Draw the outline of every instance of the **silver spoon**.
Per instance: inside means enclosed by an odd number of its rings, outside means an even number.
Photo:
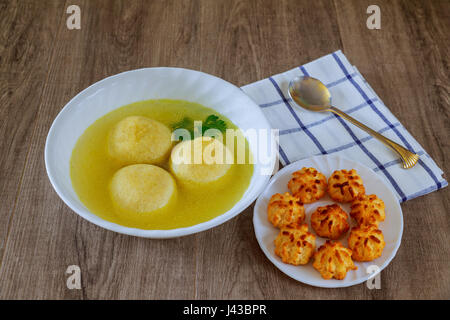
[[[331,96],[329,91],[325,85],[320,80],[310,77],[305,76],[303,77],[295,77],[289,84],[289,95],[296,104],[308,110],[318,112],[332,112],[345,119],[367,132],[372,136],[378,139],[395,152],[399,154],[403,162],[403,168],[407,169],[413,167],[418,161],[420,157],[416,154],[411,152],[407,149],[366,126],[337,108],[331,105]]]

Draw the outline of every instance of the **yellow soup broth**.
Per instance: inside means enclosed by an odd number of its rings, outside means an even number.
[[[107,145],[108,135],[112,127],[121,120],[129,116],[144,116],[160,122],[171,128],[173,124],[187,117],[193,120],[203,121],[211,114],[217,115],[226,122],[227,128],[232,129],[238,129],[232,122],[212,109],[191,102],[179,100],[148,100],[134,103],[117,109],[107,114],[96,121],[86,130],[78,140],[73,150],[70,163],[72,184],[82,203],[93,213],[106,220],[125,226],[143,229],[171,229],[192,226],[212,219],[222,214],[233,207],[235,203],[239,201],[248,187],[253,173],[253,164],[232,164],[226,179],[221,179],[219,183],[206,184],[201,187],[193,187],[176,181],[177,196],[174,204],[165,209],[143,215],[143,219],[137,219],[135,214],[126,215],[121,212],[113,205],[109,188],[113,175],[126,164],[114,159],[109,155]],[[170,173],[169,159],[158,165]],[[246,153],[250,153],[246,141]],[[235,161],[237,156],[235,152]]]

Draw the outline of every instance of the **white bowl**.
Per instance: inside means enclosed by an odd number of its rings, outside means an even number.
[[[85,89],[76,96],[63,108],[54,121],[47,136],[45,151],[46,170],[52,185],[59,196],[70,208],[82,217],[95,224],[109,230],[136,236],[152,238],[171,238],[196,233],[217,226],[234,217],[250,205],[264,189],[268,182],[270,174],[261,174],[264,164],[257,161],[254,166],[254,172],[248,188],[241,199],[231,209],[219,216],[203,223],[188,227],[168,230],[146,230],[122,226],[105,220],[91,212],[82,204],[72,186],[70,175],[70,156],[77,140],[94,121],[113,110],[125,105],[138,101],[152,99],[180,99],[198,103],[211,108],[226,116],[236,125],[244,131],[251,128],[271,130],[270,126],[258,106],[237,87],[217,77],[196,71],[179,68],[145,68],[121,73],[102,80]],[[270,163],[265,165],[267,172],[267,167],[274,168],[277,160],[276,153],[269,155]],[[256,155],[256,144],[249,139],[250,150]],[[274,135],[270,133],[267,138],[272,144],[275,140]]]

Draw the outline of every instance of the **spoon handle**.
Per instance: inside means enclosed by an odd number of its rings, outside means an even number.
[[[345,119],[357,126],[382,142],[387,146],[397,153],[398,153],[401,158],[403,162],[403,168],[407,169],[412,167],[419,161],[419,156],[400,145],[382,135],[363,124],[355,119],[344,112],[335,107],[331,106],[327,111],[332,112]]]

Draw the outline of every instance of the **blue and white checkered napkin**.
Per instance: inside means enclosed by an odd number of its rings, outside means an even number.
[[[354,66],[352,66],[340,50],[297,68],[242,87],[243,91],[259,105],[273,128],[279,129],[280,139],[279,153],[281,162],[285,165],[297,160],[315,155],[326,154],[338,154],[365,164],[386,179],[392,186],[401,202],[435,191],[449,185],[442,177],[443,172],[421,146],[403,126],[384,104]],[[321,80],[330,90],[334,105],[390,139],[406,147],[420,156],[419,164],[410,169],[402,169],[399,157],[383,144],[370,136],[364,131],[335,115],[330,113],[315,113],[295,107],[288,94],[288,86],[290,79],[300,75],[307,75]]]

